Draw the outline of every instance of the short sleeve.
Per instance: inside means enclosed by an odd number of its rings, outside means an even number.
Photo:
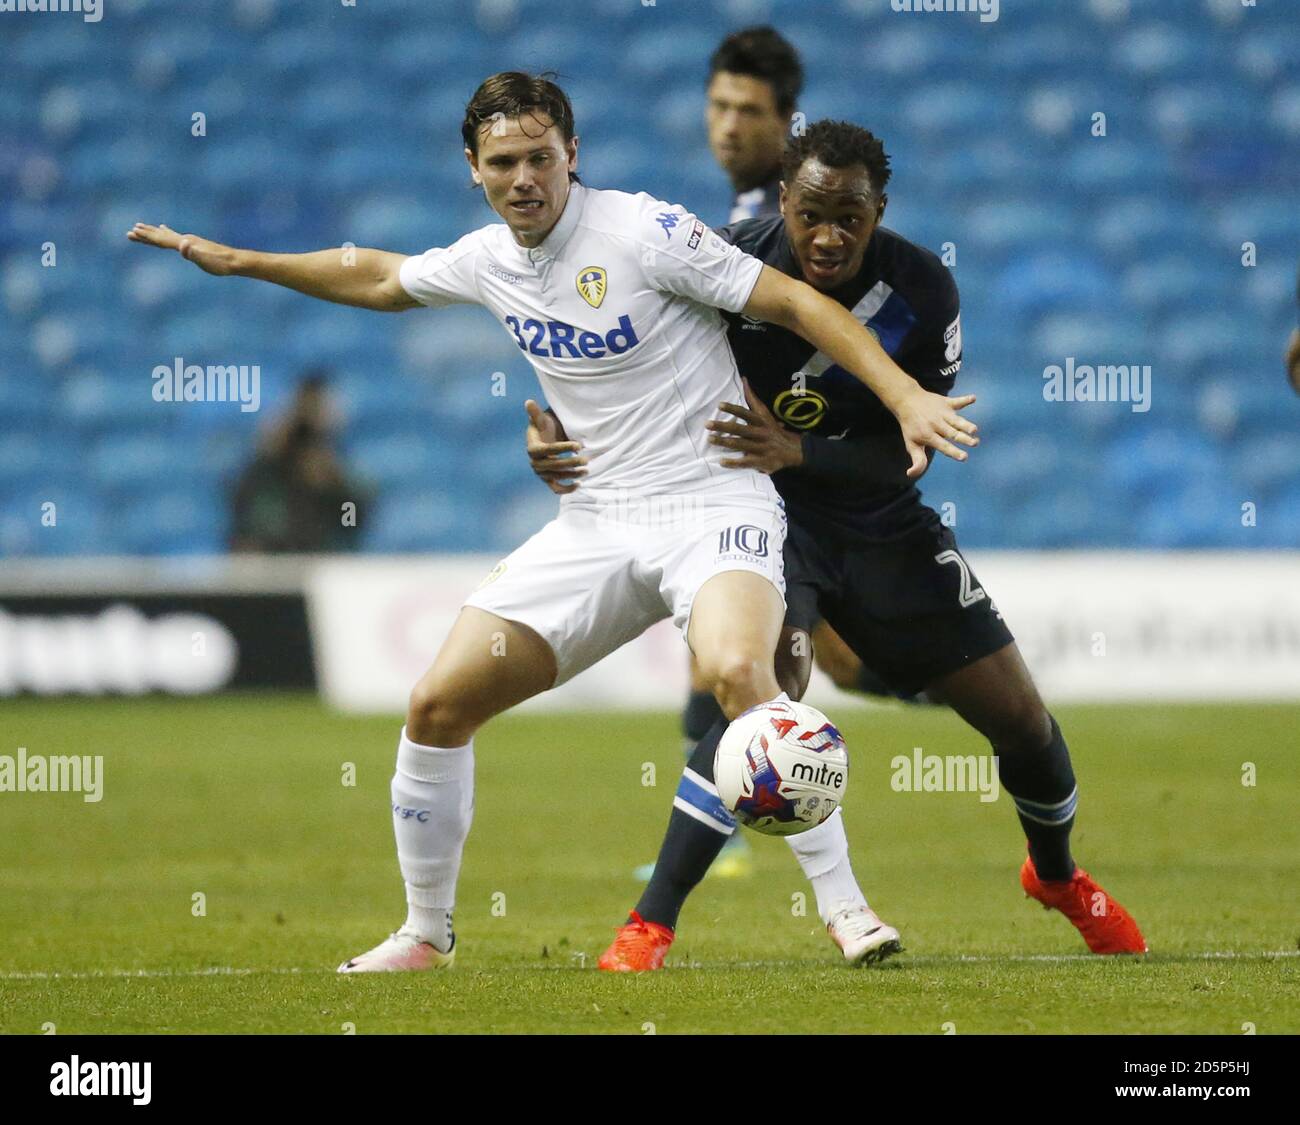
[[[958,290],[950,272],[943,267],[930,289],[913,296],[923,315],[906,342],[903,353],[895,357],[901,366],[925,388],[938,393],[949,394],[962,364],[962,338]]]
[[[641,258],[648,282],[656,289],[693,300],[732,313],[739,313],[747,304],[763,268],[760,260],[731,245],[685,209],[646,197],[646,202],[641,214],[637,234],[641,247]]]
[[[422,254],[408,257],[403,262],[399,271],[400,283],[408,294],[422,305],[437,307],[459,303],[477,303],[481,301],[476,278],[480,231],[473,231],[446,248],[433,248]]]

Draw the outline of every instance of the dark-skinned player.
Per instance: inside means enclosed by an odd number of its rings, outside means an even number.
[[[1145,953],[1145,941],[1131,916],[1074,863],[1069,844],[1079,798],[1069,753],[1059,727],[1044,705],[1006,624],[957,547],[952,531],[920,500],[899,431],[877,399],[814,349],[776,326],[732,315],[728,319],[730,345],[748,385],[747,402],[723,407],[736,420],[711,423],[711,441],[737,454],[731,465],[770,473],[787,506],[787,617],[777,657],[780,683],[797,699],[807,681],[811,655],[800,639],[821,617],[900,695],[923,691],[945,703],[990,741],[1003,787],[1012,797],[1029,848],[1019,876],[1026,894],[1065,914],[1095,954]],[[934,255],[882,226],[890,168],[881,143],[864,129],[840,122],[819,122],[789,142],[784,163],[780,217],[749,220],[719,231],[721,236],[791,276],[799,277],[852,310],[900,365],[929,391],[950,393],[962,359],[957,289],[950,273]],[[713,755],[726,723],[716,723],[691,756],[652,878],[631,917],[601,960],[601,968],[636,972],[661,967],[683,904],[725,842],[725,809],[709,810],[713,824],[681,810],[682,799],[700,812],[702,787],[691,776],[711,780]],[[826,824],[789,839],[809,872],[808,857],[820,852],[828,888],[853,882],[839,811]],[[544,479],[563,475],[534,436],[529,452]],[[824,922],[845,903],[826,903],[813,877]]]

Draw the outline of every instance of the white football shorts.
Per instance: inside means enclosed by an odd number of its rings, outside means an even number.
[[[536,630],[554,651],[559,671],[554,687],[577,675],[669,615],[685,637],[696,592],[713,574],[742,569],[768,578],[784,600],[783,548],[787,520],[781,501],[754,490],[714,489],[705,491],[594,500],[576,493],[562,499],[560,514],[496,566],[465,603]]]

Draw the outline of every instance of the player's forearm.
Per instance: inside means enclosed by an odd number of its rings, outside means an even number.
[[[417,302],[406,294],[400,283],[399,272],[404,256],[381,250],[361,248],[338,248],[299,254],[280,254],[238,249],[232,272],[238,275],[271,282],[328,301],[380,311],[395,311],[415,307]]]
[[[836,484],[850,484],[884,493],[898,490],[913,482],[906,475],[910,460],[899,434],[890,437],[870,438],[863,440],[833,440],[811,434],[801,436],[802,460],[799,466],[791,471]]]
[[[903,402],[920,389],[916,381],[894,362],[871,333],[845,307],[807,286],[802,286],[789,303],[790,323],[784,325],[808,341],[867,386],[895,415]]]

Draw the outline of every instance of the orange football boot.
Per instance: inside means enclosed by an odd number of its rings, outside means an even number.
[[[1083,869],[1077,866],[1070,881],[1043,881],[1039,879],[1031,857],[1027,857],[1020,871],[1020,881],[1026,895],[1037,900],[1047,909],[1058,909],[1079,930],[1090,950],[1097,954],[1139,954],[1148,952],[1147,945],[1135,921],[1127,911],[1098,885]]]
[[[665,956],[675,937],[674,931],[658,923],[644,921],[634,910],[630,915],[630,921],[619,929],[616,938],[596,963],[599,970],[618,972],[637,972],[655,970],[662,968]]]

